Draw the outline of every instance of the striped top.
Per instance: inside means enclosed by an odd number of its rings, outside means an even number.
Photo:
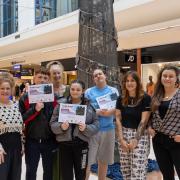
[[[159,112],[159,110],[156,110],[156,111],[152,113],[152,125],[153,129],[166,135],[174,136],[175,135],[180,135],[180,88],[173,97],[170,102],[169,105],[168,109],[163,119],[161,119]]]

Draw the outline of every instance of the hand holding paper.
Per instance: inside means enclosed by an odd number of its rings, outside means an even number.
[[[69,123],[67,122],[65,122],[61,124],[61,128],[64,130],[67,130],[69,127]]]
[[[39,102],[37,103],[36,104],[35,109],[38,113],[43,107],[44,109],[44,103],[40,102]]]
[[[85,129],[86,127],[86,124],[80,123],[79,124],[79,129],[82,133]]]

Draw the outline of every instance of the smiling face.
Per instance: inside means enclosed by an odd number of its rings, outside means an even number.
[[[41,84],[45,84],[49,82],[49,76],[45,74],[39,73],[35,75],[34,78],[34,82],[36,85]]]
[[[126,88],[130,95],[131,92],[132,93],[136,93],[137,83],[134,78],[130,75],[128,75],[125,82],[125,86]]]
[[[11,86],[9,82],[2,82],[0,85],[0,98],[2,101],[6,101],[10,98],[8,97],[12,95],[12,90]]]
[[[81,97],[83,93],[83,89],[81,85],[82,84],[77,83],[73,83],[72,85],[71,83],[70,90],[70,94],[72,98],[73,99],[77,99],[75,100],[80,99],[81,99]]]
[[[55,82],[60,82],[62,78],[63,74],[63,72],[62,68],[58,65],[52,65],[50,69],[50,76],[52,81]]]
[[[164,88],[175,87],[175,84],[177,80],[177,78],[176,74],[174,70],[165,70],[162,72],[161,81],[161,82],[164,87]]]

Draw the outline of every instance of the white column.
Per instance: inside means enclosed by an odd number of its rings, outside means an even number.
[[[2,25],[3,21],[3,0],[0,0],[0,37],[2,37],[3,33],[3,23]]]
[[[18,18],[19,32],[23,31],[34,26],[35,26],[35,0],[18,0]]]

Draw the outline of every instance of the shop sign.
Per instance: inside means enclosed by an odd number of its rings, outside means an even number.
[[[136,55],[126,54],[125,55],[125,62],[128,63],[136,63],[137,60],[137,56]]]

